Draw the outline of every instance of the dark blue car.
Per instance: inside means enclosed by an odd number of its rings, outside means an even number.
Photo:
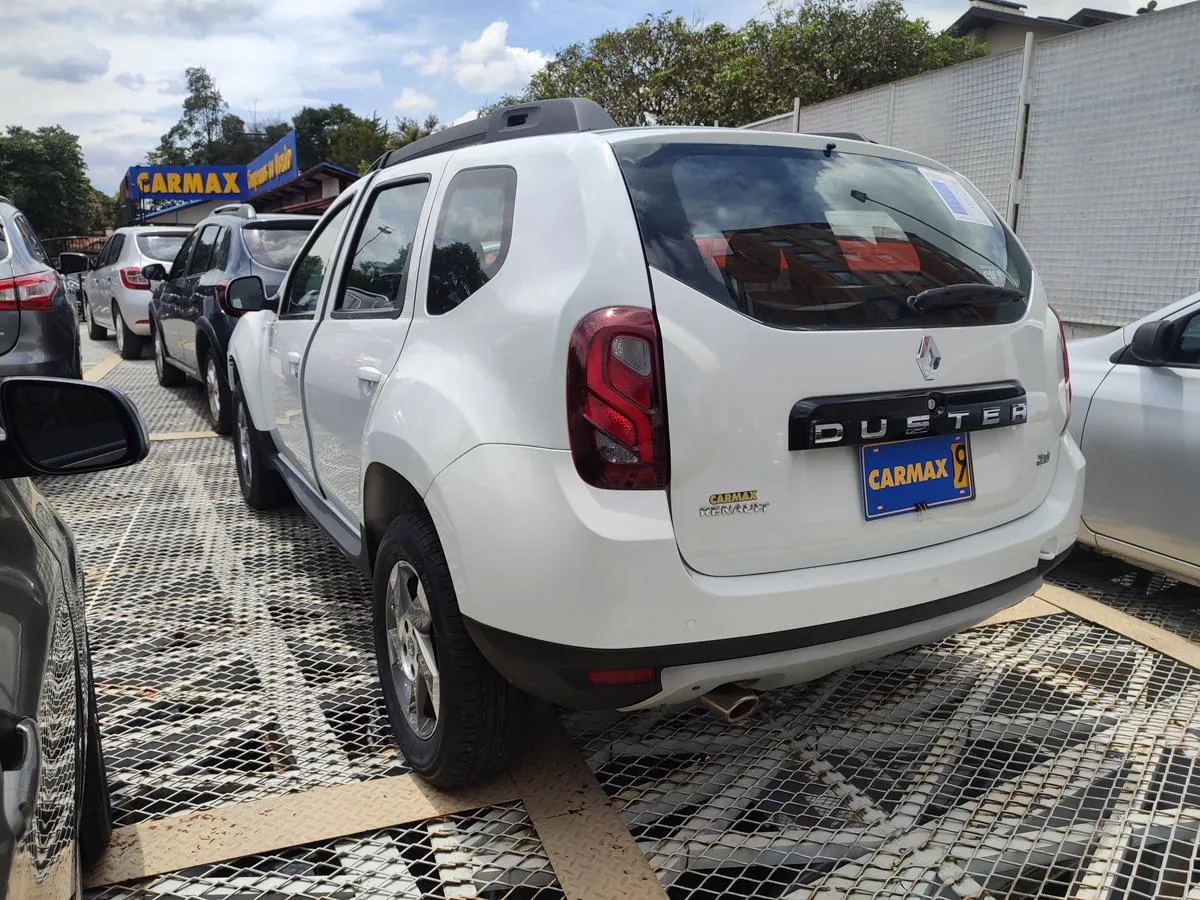
[[[269,293],[276,290],[318,217],[302,215],[259,214],[248,203],[219,207],[190,232],[169,268],[155,263],[142,269],[154,288],[149,313],[158,381],[165,386],[179,386],[190,376],[204,385],[207,394],[209,415],[215,432],[225,435],[230,429],[231,402],[224,360],[238,312],[226,304],[226,289],[230,280],[243,275],[258,275]]]

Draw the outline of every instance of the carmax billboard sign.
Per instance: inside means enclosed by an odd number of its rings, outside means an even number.
[[[128,197],[133,200],[147,199],[164,200],[194,200],[212,199],[245,200],[294,179],[299,174],[296,146],[296,133],[291,131],[248,165],[198,166],[136,166],[129,169],[126,176]]]

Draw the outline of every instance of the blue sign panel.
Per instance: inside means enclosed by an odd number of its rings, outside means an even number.
[[[865,519],[872,520],[974,499],[975,491],[968,436],[962,432],[909,440],[862,446],[860,452]]]
[[[245,166],[152,166],[132,167],[128,173],[128,196],[133,200],[144,198],[190,200],[213,199],[243,200],[249,196]]]
[[[245,167],[250,197],[272,189],[297,177],[299,173],[295,131],[291,131]]]

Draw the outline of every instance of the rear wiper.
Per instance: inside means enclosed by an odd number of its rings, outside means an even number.
[[[1026,297],[1023,292],[1015,288],[978,283],[963,283],[928,289],[908,297],[906,302],[909,309],[918,314],[922,314],[938,309],[942,309],[980,304],[998,305],[1009,302],[1025,301]]]

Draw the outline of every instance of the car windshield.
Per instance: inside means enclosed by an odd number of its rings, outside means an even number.
[[[175,257],[187,236],[188,232],[171,232],[167,233],[147,233],[137,234],[136,243],[141,254],[151,259],[169,264]]]
[[[248,252],[257,263],[275,269],[286,270],[298,254],[314,223],[287,223],[286,225],[270,226],[264,225],[244,227],[242,231]]]
[[[875,156],[778,146],[639,141],[615,145],[630,190],[650,264],[712,298],[769,325],[800,328],[849,328],[912,327],[919,314],[923,324],[992,324],[1018,320],[1026,308],[1033,270],[1014,237],[965,179],[943,170]],[[909,307],[906,299],[930,288],[973,283],[1014,288],[1002,301],[959,302],[922,314]]]

